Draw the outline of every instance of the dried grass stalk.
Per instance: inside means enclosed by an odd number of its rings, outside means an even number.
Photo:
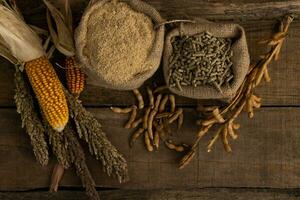
[[[72,161],[75,167],[77,175],[79,176],[81,180],[83,185],[86,189],[86,193],[90,199],[91,200],[100,200],[99,194],[98,193],[95,188],[95,183],[93,178],[89,170],[85,160],[85,155],[83,150],[77,138],[75,133],[70,125],[68,125],[64,131],[64,137],[66,141],[67,141],[69,145],[68,147],[68,151],[72,158],[73,158]]]
[[[110,142],[103,131],[101,125],[93,115],[85,109],[79,101],[72,96],[69,92],[65,90],[66,95],[70,106],[70,112],[71,116],[74,120],[79,137],[83,139],[88,143],[90,152],[93,155],[102,162],[103,169],[109,176],[112,175],[118,178],[119,182],[123,182],[128,180],[128,173],[127,164],[125,159]]]
[[[49,157],[47,143],[45,139],[45,130],[41,121],[35,109],[33,99],[29,87],[24,78],[24,74],[19,71],[19,67],[17,65],[15,75],[15,94],[14,98],[17,108],[17,112],[21,115],[22,125],[23,129],[25,127],[26,131],[30,137],[31,143],[33,150],[35,156],[38,162],[43,166],[48,164]]]

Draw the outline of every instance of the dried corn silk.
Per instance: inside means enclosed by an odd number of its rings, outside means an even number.
[[[87,37],[88,39],[85,48],[85,52],[87,52],[92,66],[94,67],[97,74],[110,84],[119,85],[131,80],[135,77],[147,71],[149,67],[144,65],[144,63],[152,48],[155,36],[152,20],[149,17],[130,8],[126,3],[115,1],[110,1],[94,10],[89,19],[88,24]]]
[[[221,86],[230,84],[234,79],[231,58],[233,56],[233,52],[231,49],[231,39],[227,38],[217,38],[207,32],[204,32],[193,36],[180,36],[174,37],[172,41],[173,53],[170,59],[170,66],[169,77],[171,87],[177,87],[181,92],[185,86],[191,86],[196,87],[206,85],[212,86],[222,93]]]

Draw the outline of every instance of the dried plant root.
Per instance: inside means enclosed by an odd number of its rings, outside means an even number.
[[[134,107],[125,108],[111,107],[110,108],[114,113],[123,114],[127,114],[131,112],[132,112],[133,108]]]
[[[134,90],[133,91],[133,92],[135,96],[138,101],[138,107],[139,109],[143,109],[144,107],[144,102],[143,97],[139,91],[140,90],[136,89]]]
[[[137,115],[137,108],[134,104],[134,106],[132,106],[132,110],[131,115],[128,121],[125,125],[124,128],[128,129],[131,128],[132,124],[132,122],[133,124],[135,120]]]
[[[129,145],[130,143],[130,147],[133,147],[136,140],[143,134],[145,130],[143,128],[139,128],[138,130],[133,133],[131,138],[130,141]]]

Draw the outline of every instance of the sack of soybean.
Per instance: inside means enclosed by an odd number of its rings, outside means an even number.
[[[140,0],[94,0],[86,9],[75,32],[76,54],[81,65],[88,77],[87,82],[90,84],[107,88],[119,90],[130,90],[138,88],[149,78],[154,74],[160,65],[164,43],[164,38],[165,30],[164,26],[159,26],[164,22],[159,13],[151,6]]]
[[[182,23],[177,27],[170,31],[166,36],[163,57],[163,68],[165,80],[171,92],[183,96],[196,99],[216,99],[228,101],[233,97],[244,80],[249,68],[250,61],[246,38],[244,29],[240,25],[234,24],[221,24],[203,20],[193,23]]]

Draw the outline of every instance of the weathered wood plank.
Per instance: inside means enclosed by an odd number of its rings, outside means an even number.
[[[208,187],[260,187],[283,188],[300,188],[300,176],[298,167],[300,163],[300,151],[298,143],[300,139],[300,125],[297,120],[300,116],[300,108],[264,108],[257,112],[255,119],[249,120],[244,116],[240,121],[243,127],[239,130],[239,139],[232,142],[234,152],[230,154],[225,153],[221,143],[217,142],[214,150],[210,153],[206,153],[205,146],[210,136],[205,137],[201,144],[198,156],[188,167],[182,170],[178,170],[177,163],[181,156],[180,154],[167,150],[162,144],[159,152],[149,153],[145,150],[142,140],[138,141],[133,149],[128,148],[128,137],[130,132],[123,129],[122,126],[126,120],[126,115],[113,114],[106,109],[95,108],[91,110],[103,124],[103,128],[114,145],[124,154],[128,161],[131,179],[128,183],[121,185],[102,173],[101,165],[89,156],[87,161],[98,187],[109,187],[139,189],[189,188]],[[22,190],[48,187],[53,161],[48,167],[40,168],[35,161],[27,137],[20,127],[19,117],[13,109],[0,109],[0,190]],[[197,129],[195,125],[196,113],[190,109],[185,109],[186,117],[184,128],[178,132],[174,132],[174,141],[183,141],[189,144],[193,139]],[[68,171],[62,182],[62,186],[79,186],[80,182],[73,171]]]
[[[214,20],[216,19],[221,20],[239,20],[243,21],[246,19],[273,19],[282,15],[282,14],[291,13],[300,14],[300,2],[296,0],[212,0],[200,0],[196,1],[192,0],[163,0],[165,1],[157,0],[144,0],[148,3],[152,5],[157,8],[157,10],[161,12],[163,17],[167,19],[190,16],[191,17],[202,17]],[[76,12],[80,12],[85,5],[87,4],[88,0],[72,0],[73,8]],[[27,5],[33,6],[27,1],[28,3],[20,1],[21,6],[24,7]],[[56,0],[51,1],[60,5],[62,1]],[[28,8],[27,14],[31,14],[33,11]]]
[[[235,21],[240,19],[239,23],[246,27],[249,43],[249,48],[253,63],[257,60],[259,55],[266,50],[265,46],[259,45],[256,43],[263,38],[267,37],[270,33],[277,17],[289,12],[299,12],[300,2],[295,0],[279,0],[275,1],[267,0],[261,1],[257,0],[229,1],[223,1],[219,0],[213,1],[194,1],[190,0],[186,1],[179,0],[173,1],[148,0],[146,1],[158,9],[165,18],[177,18],[187,13],[194,17],[203,17],[219,21]],[[272,64],[271,74],[273,83],[259,90],[259,94],[263,96],[265,105],[300,105],[300,100],[298,82],[300,60],[299,62],[300,51],[296,51],[300,44],[300,38],[299,34],[300,26],[300,22],[296,22],[292,25],[288,40],[283,49],[281,59],[279,62]],[[91,106],[99,106],[115,104],[126,105],[131,104],[134,100],[129,92],[112,91],[105,89],[89,86],[83,95],[82,99],[85,104]],[[1,59],[0,78],[0,106],[13,106],[13,69],[10,69],[9,65]],[[31,23],[46,26],[44,18],[45,10],[39,1],[18,1],[22,10],[24,10],[25,16]],[[72,3],[75,7],[76,16],[80,13],[87,1],[83,0],[77,0]],[[193,104],[196,102],[182,98],[178,102],[183,105],[188,105]],[[155,82],[163,83],[161,75],[157,75],[148,82]]]
[[[255,200],[296,200],[300,199],[299,194],[299,190],[273,189],[236,189],[214,188],[210,188],[208,189],[180,190],[105,190],[99,192],[102,200],[171,200],[177,199],[184,200],[221,200],[231,200],[233,199],[246,200],[250,199]],[[52,193],[39,191],[35,192],[0,192],[0,199],[11,200],[80,200],[88,200],[84,192],[76,191],[66,191],[64,190],[57,193]]]

